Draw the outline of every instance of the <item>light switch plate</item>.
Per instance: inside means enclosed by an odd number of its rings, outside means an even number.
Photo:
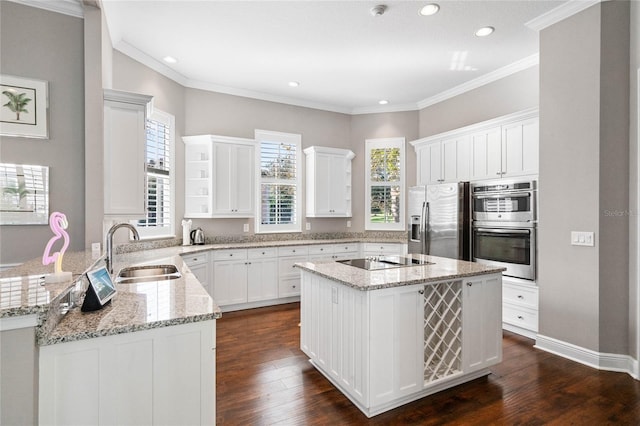
[[[305,227],[305,228],[307,231],[311,230],[311,224],[310,222],[306,222]]]
[[[350,228],[351,226],[351,220],[347,220],[346,225],[347,228]]]
[[[578,246],[595,246],[595,239],[594,232],[590,232],[572,231],[571,234],[571,245]]]
[[[246,222],[243,226],[243,232],[249,232],[249,224],[247,223]]]

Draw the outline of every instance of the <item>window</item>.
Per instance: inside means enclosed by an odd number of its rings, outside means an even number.
[[[403,231],[405,227],[404,198],[403,200],[405,175],[404,164],[404,138],[389,138],[387,139],[373,139],[365,141],[366,151],[366,162],[365,169],[366,191],[365,230],[388,230]]]
[[[141,238],[171,237],[175,235],[174,205],[175,169],[173,156],[174,150],[174,116],[160,111],[154,110],[153,114],[147,119],[146,132],[147,139],[146,146],[146,199],[147,213],[145,218],[135,222]]]
[[[301,135],[260,130],[255,130],[255,139],[260,143],[256,162],[260,169],[257,175],[257,197],[256,232],[260,233],[275,232],[301,232],[301,210],[299,204],[299,197],[301,182]]]

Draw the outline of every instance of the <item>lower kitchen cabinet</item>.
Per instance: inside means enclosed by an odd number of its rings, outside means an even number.
[[[174,424],[209,425],[215,423],[215,320],[212,320],[44,346],[40,347],[39,368],[39,425],[157,425]]]
[[[211,277],[209,252],[201,252],[194,254],[186,255],[182,256],[184,261],[195,276],[206,289],[210,296],[213,296],[213,290]]]
[[[390,255],[402,255],[406,253],[406,245],[401,243],[362,243],[362,253],[363,257],[373,256]]]
[[[502,320],[504,329],[510,331],[535,339],[538,331],[538,288],[535,282],[508,277],[504,277],[502,292],[503,307]]]
[[[247,302],[254,302],[274,299],[278,299],[278,271],[277,248],[266,248],[264,249],[249,249],[247,259]]]
[[[248,294],[247,283],[248,272],[247,257],[247,249],[242,250],[222,250],[213,252],[213,298],[219,306],[246,303]]]
[[[308,259],[309,249],[307,246],[290,246],[286,247],[278,247],[278,254],[279,288],[279,298],[300,296],[300,271],[294,267],[295,263],[306,261]]]

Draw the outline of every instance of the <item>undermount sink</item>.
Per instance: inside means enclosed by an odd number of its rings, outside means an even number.
[[[116,283],[138,282],[168,280],[180,278],[181,274],[175,265],[144,265],[142,266],[126,267],[119,272],[116,278]]]

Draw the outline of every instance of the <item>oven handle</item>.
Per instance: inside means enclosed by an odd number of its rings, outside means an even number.
[[[508,192],[504,192],[506,193],[491,195],[473,195],[473,198],[480,199],[493,199],[506,198],[519,197],[524,196],[529,197],[533,196],[531,192],[514,192],[516,193]]]
[[[532,230],[512,229],[507,229],[485,228],[474,228],[474,231],[482,232],[495,233],[508,234],[506,233],[515,234],[530,234]]]

